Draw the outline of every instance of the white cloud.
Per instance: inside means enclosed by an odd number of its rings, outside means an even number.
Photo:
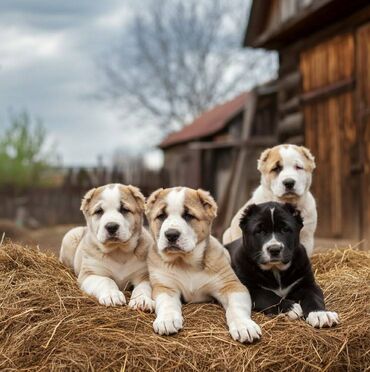
[[[31,34],[23,30],[13,27],[9,28],[0,28],[0,51],[1,61],[0,59],[1,69],[10,70],[20,69],[26,65],[39,60],[52,58],[60,55],[63,48],[63,34],[59,33],[47,34],[41,34],[37,33]]]
[[[132,153],[144,144],[133,123],[129,136],[124,120],[104,104],[86,97],[97,91],[97,71],[94,59],[121,34],[122,28],[121,24],[131,16],[127,6],[120,1],[114,0],[98,3],[106,5],[95,6],[89,1],[81,1],[79,6],[57,8],[49,3],[48,8],[43,1],[33,0],[26,3],[5,1],[0,3],[0,123],[6,122],[9,110],[15,111],[26,110],[33,116],[42,118],[50,136],[50,142],[57,142],[57,152],[61,153],[64,164],[71,165],[94,165],[99,154],[108,162],[116,148],[122,148]],[[54,19],[54,23],[49,20]]]

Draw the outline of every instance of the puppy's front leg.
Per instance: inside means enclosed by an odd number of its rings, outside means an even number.
[[[161,286],[153,285],[153,297],[155,301],[156,313],[157,317],[153,323],[153,327],[155,332],[161,335],[165,334],[168,335],[176,333],[183,327],[183,319],[181,310],[181,306],[180,293],[171,289]]]
[[[131,283],[135,286],[132,292],[131,299],[127,305],[133,309],[139,309],[143,311],[147,311],[151,312],[154,311],[155,303],[152,298],[152,288],[149,279],[148,274],[146,274],[134,279]]]
[[[250,318],[251,312],[251,299],[248,291],[240,284],[239,288],[236,290],[227,290],[227,288],[222,288],[215,297],[223,306],[226,312],[226,318],[230,333],[233,339],[242,343],[247,342],[251,343],[256,340],[260,339],[262,333],[260,327]]]
[[[326,311],[325,306],[323,293],[320,287],[315,283],[310,283],[301,286],[297,291],[293,292],[293,296],[299,298],[303,313],[307,323],[316,328],[331,327],[337,325],[339,322],[339,318],[337,312]]]
[[[254,310],[262,312],[267,315],[277,315],[280,313],[285,313],[290,319],[294,320],[302,317],[302,309],[300,305],[291,300],[283,298],[268,290],[261,288],[250,288],[251,293],[253,301],[253,308]]]
[[[80,275],[79,277],[79,281],[81,289],[88,294],[93,296],[97,298],[100,304],[107,306],[123,305],[127,303],[124,295],[119,289],[117,285],[113,280],[108,277],[97,275],[89,275],[84,277]]]

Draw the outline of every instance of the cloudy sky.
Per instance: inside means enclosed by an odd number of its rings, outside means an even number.
[[[148,146],[161,137],[154,128],[145,133],[141,129],[140,121],[130,121],[106,102],[93,98],[102,86],[103,75],[98,66],[99,61],[120,45],[125,45],[124,36],[129,24],[135,13],[143,8],[145,1],[125,0],[0,0],[0,133],[9,123],[9,114],[26,110],[32,117],[41,118],[48,132],[50,143],[55,143],[64,165],[95,165],[99,155],[105,164],[109,164],[116,149],[120,149],[120,153],[134,153]],[[246,9],[250,1],[245,0]]]
[[[67,165],[94,164],[99,154],[108,162],[114,148],[132,148],[135,143],[135,133],[128,133],[127,128],[121,124],[124,119],[104,103],[90,97],[98,90],[98,74],[96,61],[119,39],[126,21],[132,17],[135,1],[106,0],[102,1],[80,0],[76,1],[18,0],[0,0],[0,125],[3,129],[7,124],[10,112],[26,110],[33,116],[41,118],[50,135],[50,140],[56,141],[58,151],[62,156],[63,163]]]

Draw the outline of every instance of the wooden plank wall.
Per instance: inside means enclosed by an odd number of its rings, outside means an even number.
[[[361,235],[367,242],[367,247],[370,248],[370,22],[358,29],[357,36],[357,88],[358,116],[358,120],[360,127],[360,137],[362,140],[361,146],[362,166],[362,184],[359,191],[362,193],[361,216]]]
[[[303,109],[305,124],[305,142],[315,155],[317,164],[313,182],[313,191],[317,201],[319,218],[317,235],[325,237],[355,239],[359,237],[360,218],[359,213],[360,196],[358,192],[358,176],[351,173],[351,167],[358,154],[358,129],[354,119],[354,91],[351,82],[354,78],[355,68],[354,37],[352,33],[336,36],[302,52],[300,59],[300,68],[302,76],[302,83],[303,97],[309,93],[310,99],[306,101]],[[336,88],[343,85],[341,90]]]

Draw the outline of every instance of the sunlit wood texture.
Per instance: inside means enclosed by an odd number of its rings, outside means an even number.
[[[305,129],[305,143],[312,151],[316,157],[317,167],[314,175],[313,190],[317,201],[319,218],[317,231],[319,236],[357,239],[359,235],[360,214],[359,209],[360,198],[357,180],[359,175],[353,173],[353,164],[359,161],[357,153],[358,149],[358,128],[355,122],[354,109],[354,86],[355,68],[354,35],[347,33],[327,40],[301,53],[300,66],[302,77]]]
[[[363,158],[362,193],[362,206],[361,204],[362,219],[361,223],[362,227],[362,236],[368,241],[368,248],[370,244],[370,163],[370,23],[360,28],[357,33],[357,83],[358,119],[360,127],[362,144],[361,149],[361,154]]]

